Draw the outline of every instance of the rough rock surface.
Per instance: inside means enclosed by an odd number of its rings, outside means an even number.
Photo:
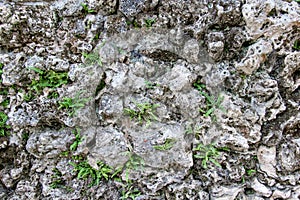
[[[300,198],[300,75],[300,2],[296,0],[247,0],[243,1],[229,0],[194,1],[190,0],[54,0],[50,1],[20,0],[0,1],[0,199],[14,200],[18,199],[94,199],[181,200],[273,199],[290,199],[295,200]]]

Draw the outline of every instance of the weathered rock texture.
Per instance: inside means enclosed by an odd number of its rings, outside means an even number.
[[[5,0],[0,3],[0,61],[1,65],[0,102],[1,113],[8,118],[1,127],[6,133],[0,140],[0,199],[135,199],[176,199],[213,200],[244,199],[300,199],[300,96],[299,92],[300,78],[300,2],[292,0],[240,1],[230,0],[188,1],[176,0],[153,1],[145,0],[59,0],[55,1]],[[74,169],[82,160],[94,170],[99,170],[99,161],[111,167],[112,171],[109,177],[100,179],[100,183],[89,187],[92,178],[82,179]],[[68,82],[53,87],[44,82],[40,90],[34,85],[43,79],[45,71],[68,74]],[[215,157],[208,155],[205,166],[205,158],[196,157],[198,144],[219,152]],[[127,112],[136,112],[146,105],[155,106],[152,111],[147,110],[143,115],[135,117]],[[65,108],[61,104],[66,98],[73,99],[73,108]]]

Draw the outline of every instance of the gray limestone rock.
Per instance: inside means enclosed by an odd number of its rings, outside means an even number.
[[[85,141],[84,146],[89,149],[90,155],[91,156],[90,160],[103,161],[110,166],[114,168],[121,167],[127,162],[128,158],[126,154],[128,150],[127,145],[128,145],[124,134],[111,126],[106,128],[100,127],[92,127],[82,132],[82,136],[89,136]]]
[[[16,187],[15,192],[16,196],[15,197],[22,200],[28,199],[32,199],[35,200],[39,199],[38,190],[38,176],[33,176],[31,180],[23,180],[19,181]]]
[[[220,186],[216,186],[211,189],[211,199],[218,200],[224,200],[226,199],[233,200],[237,197],[238,193],[242,191],[243,190],[239,187],[230,187]]]
[[[272,190],[263,184],[256,178],[254,178],[251,184],[251,186],[256,192],[264,197],[270,197],[272,193]]]
[[[299,199],[300,192],[299,185],[300,148],[299,127],[299,26],[299,3],[294,0],[239,1],[233,0],[194,1],[190,0],[84,0],[11,0],[3,0],[0,4],[0,105],[1,112],[0,127],[0,199],[46,199],[135,199],[139,200],[224,199]],[[32,80],[40,80],[38,70],[51,70],[68,73],[68,82],[56,88],[49,88],[47,81],[39,84],[47,85],[39,92],[33,92]],[[99,160],[110,166],[113,174],[99,180],[100,184],[88,187],[94,177],[81,178],[84,169],[78,171],[68,162],[79,163],[86,161],[89,173],[97,173]],[[215,152],[201,152],[204,157],[194,158],[198,144],[212,145]],[[70,108],[80,107],[73,116],[67,108],[59,108],[62,100],[70,100]],[[140,105],[158,105],[150,113]],[[59,175],[61,186],[55,189],[53,182]],[[80,138],[71,132],[75,129],[80,130]],[[74,151],[69,150],[74,141],[77,147]],[[131,116],[124,109],[131,109]],[[28,99],[30,91],[35,95]],[[209,162],[206,170],[203,162]]]
[[[260,168],[263,172],[267,173],[269,177],[277,178],[276,169],[276,163],[277,165],[276,158],[276,147],[272,147],[260,146],[258,149],[257,156]]]
[[[300,53],[298,52],[294,52],[296,53],[291,53],[287,55],[284,61],[285,62],[285,66],[280,75],[285,81],[283,82],[283,86],[292,92],[296,90],[299,86],[300,84],[300,80],[296,75],[297,70],[299,70],[300,62],[299,56],[300,58]]]
[[[32,134],[29,138],[26,145],[26,150],[32,155],[38,158],[54,158],[64,151],[68,150],[68,144],[71,144],[74,139],[74,136],[70,130],[56,130],[58,131],[52,130],[47,129],[43,131],[38,131]]]
[[[236,64],[237,69],[248,75],[249,75],[256,71],[260,66],[260,65],[266,61],[266,56],[273,51],[273,48],[271,42],[266,40],[258,40],[256,43],[250,46],[247,52],[247,54],[240,62]]]

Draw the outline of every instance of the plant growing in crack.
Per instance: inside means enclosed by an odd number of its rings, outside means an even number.
[[[49,88],[51,89],[49,93],[48,98],[57,98],[58,94],[55,89],[63,85],[68,83],[68,73],[66,72],[56,72],[52,70],[46,71],[40,69],[35,67],[31,67],[27,68],[37,73],[39,77],[37,78],[39,79],[33,79],[29,85],[28,86],[28,90],[29,90],[24,96],[24,100],[27,101],[34,99],[35,95],[38,95],[42,93],[42,92],[45,88]]]
[[[246,174],[242,176],[242,178],[241,182],[244,183],[245,183],[245,178],[247,177],[248,178],[253,176],[256,172],[257,171],[253,169],[249,169],[245,168],[246,172]]]
[[[70,162],[70,164],[74,167],[74,171],[77,172],[77,178],[80,179],[88,180],[89,184],[87,185],[90,187],[95,185],[99,185],[100,181],[104,178],[106,180],[108,180],[110,176],[113,171],[111,167],[107,165],[102,162],[101,161],[97,162],[97,165],[98,169],[94,169],[85,159],[85,161],[81,161],[78,163]]]
[[[129,174],[131,170],[135,170],[140,169],[142,170],[144,165],[145,164],[143,159],[141,157],[130,151],[129,151],[125,153],[129,156],[129,160],[126,163],[124,167],[125,169],[126,178],[126,182],[130,181],[129,180]]]
[[[208,163],[210,162],[219,167],[221,167],[221,166],[216,160],[220,155],[218,149],[212,144],[206,145],[200,144],[198,144],[196,148],[193,149],[194,153],[195,151],[194,157],[202,160],[201,164],[204,169],[207,169],[208,167]]]
[[[141,195],[141,192],[131,184],[127,184],[125,188],[123,188],[123,190],[121,192],[121,200],[126,200],[130,198],[130,199],[134,200],[139,196]]]
[[[146,19],[145,22],[147,28],[153,27],[151,26],[155,23],[155,19],[154,19],[148,18],[150,19]]]
[[[10,126],[6,124],[6,123],[8,119],[8,117],[4,112],[0,112],[0,138],[1,136],[5,136],[9,135],[7,134],[7,130],[11,127]]]
[[[127,115],[129,115],[131,119],[137,119],[140,124],[141,124],[144,122],[146,122],[146,127],[148,127],[151,123],[152,120],[154,120],[158,121],[158,118],[154,113],[159,106],[158,104],[153,104],[146,102],[148,103],[134,103],[135,105],[135,109],[127,108],[124,109],[124,113]]]
[[[80,130],[81,129],[77,128],[71,132],[75,135],[75,141],[71,144],[70,149],[70,151],[76,151],[78,146],[83,140],[83,139],[80,134]]]
[[[129,179],[129,177],[130,171],[140,169],[142,170],[144,165],[145,164],[143,159],[139,156],[130,151],[129,151],[125,153],[129,156],[129,160],[128,160],[123,168],[124,170],[125,168],[125,178],[126,184],[123,184],[121,192],[121,199],[125,199],[123,200],[130,198],[134,200],[136,197],[140,196],[141,192],[135,187],[133,181]]]
[[[52,169],[53,175],[51,176],[52,180],[50,186],[50,188],[54,189],[57,188],[61,188],[65,187],[64,184],[64,182],[62,178],[62,173],[56,168],[54,168]]]
[[[82,54],[84,58],[86,64],[88,65],[92,65],[99,64],[97,65],[102,66],[102,62],[100,57],[98,53],[94,52],[88,53],[83,52]]]
[[[71,117],[80,109],[84,107],[86,103],[91,99],[87,98],[80,98],[80,94],[83,92],[78,92],[74,98],[66,97],[63,98],[63,100],[59,101],[59,105],[58,109],[66,109],[68,111],[68,115]]]
[[[3,73],[3,68],[4,64],[2,63],[0,63],[0,83],[2,83],[2,77],[1,77]]]
[[[153,146],[154,149],[163,151],[170,150],[176,142],[177,141],[173,138],[167,138],[164,142],[163,144],[159,145],[157,145]]]
[[[252,169],[246,169],[246,172],[248,176],[251,176],[255,174],[256,172],[256,170]]]
[[[137,21],[136,19],[131,20],[133,21],[127,20],[126,22],[127,26],[128,26],[132,25],[133,27],[137,29],[137,28],[141,28],[141,26]]]
[[[293,47],[293,49],[298,50],[300,50],[300,39],[296,40],[295,41]],[[300,0],[298,1],[300,4]]]
[[[1,101],[0,106],[3,106],[3,108],[9,107],[8,106],[10,103],[10,98],[8,96],[8,89],[6,88],[1,88],[0,93],[1,99],[2,97],[2,103]]]
[[[156,87],[161,86],[159,84],[148,81],[145,81],[146,88],[149,89],[154,89]]]
[[[194,136],[198,139],[200,136],[201,132],[200,129],[201,131],[201,126],[193,125],[190,123],[188,124],[187,125],[185,130],[185,134],[189,135],[193,135]]]
[[[88,14],[89,13],[95,13],[95,10],[89,8],[87,4],[81,3],[80,5],[82,6],[84,13]]]
[[[207,93],[204,91],[205,87],[205,85],[197,83],[194,83],[194,85],[200,93],[200,94],[204,96],[206,101],[206,107],[204,108],[200,108],[199,111],[206,117],[210,116],[213,122],[217,120],[215,113],[216,110],[220,110],[223,112],[225,112],[225,110],[223,106],[221,105],[222,101],[223,103],[224,97],[220,95],[219,94],[217,98],[213,96],[211,96]]]

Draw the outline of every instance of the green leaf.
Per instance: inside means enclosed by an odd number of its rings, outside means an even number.
[[[207,117],[214,112],[215,108],[211,108],[203,115],[206,117]]]
[[[217,166],[221,168],[223,167],[215,160],[216,159],[210,158],[209,161],[210,161]]]
[[[75,151],[77,149],[78,143],[77,141],[73,141],[75,142],[70,146],[70,150],[73,151]]]
[[[41,75],[45,74],[44,73],[44,71],[38,68],[34,67],[29,67],[27,68],[38,73]]]
[[[256,174],[256,170],[250,169],[245,171],[247,172],[247,175],[252,176],[255,172]]]

